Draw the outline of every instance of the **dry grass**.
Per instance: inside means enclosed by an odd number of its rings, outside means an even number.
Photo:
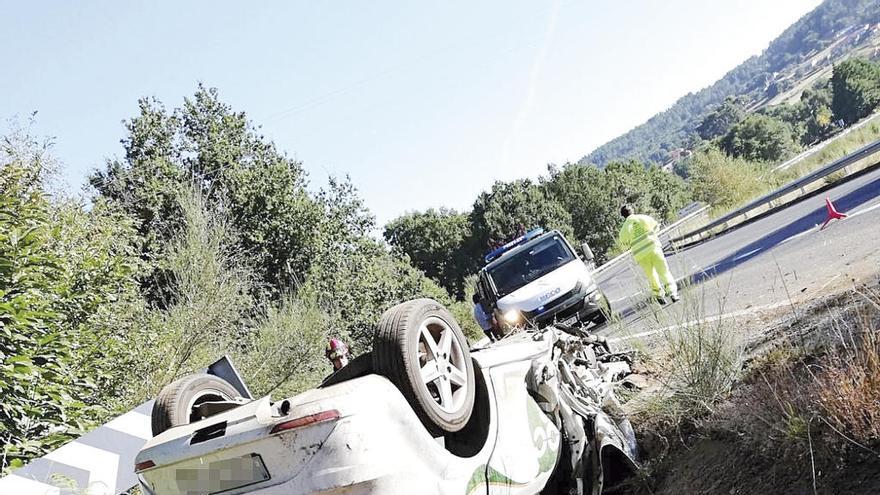
[[[681,326],[676,332],[663,332],[657,343],[665,348],[663,353],[654,352],[650,366],[664,386],[659,390],[647,390],[627,403],[637,428],[646,466],[641,493],[675,493],[687,476],[699,477],[700,461],[693,458],[692,450],[730,449],[731,461],[746,464],[753,470],[773,465],[779,474],[804,482],[796,488],[817,493],[843,493],[838,485],[852,471],[854,479],[867,474],[880,456],[880,290],[869,291],[863,288],[814,302],[778,319],[755,335],[747,351],[738,345],[737,336],[745,329],[716,322]],[[700,311],[698,295],[693,295],[689,312]],[[736,482],[734,476],[713,488]],[[763,483],[777,491],[781,484]],[[743,367],[741,359],[747,355],[751,359]]]
[[[742,359],[741,348],[737,343],[738,339],[732,326],[720,320],[714,323],[694,323],[666,333],[664,337],[668,352],[668,357],[663,365],[668,377],[667,384],[673,392],[673,396],[689,410],[711,412],[717,402],[727,397],[740,373]]]
[[[724,313],[723,300],[719,308],[707,308],[705,286],[695,287],[684,287],[680,292],[681,300],[664,312],[654,304],[648,305],[643,314],[643,321],[648,322],[647,329],[656,336],[651,344],[633,338],[629,343],[641,351],[646,365],[663,386],[657,401],[649,401],[650,415],[658,414],[671,417],[704,416],[714,411],[716,405],[727,397],[740,376],[742,368],[744,340],[733,320],[716,318],[711,315]]]
[[[876,323],[876,312],[880,311],[880,298],[876,292],[858,292],[869,302],[865,311],[861,312],[856,326],[850,332],[840,334],[835,347],[822,359],[820,372],[815,375],[814,386],[820,412],[834,427],[859,441],[866,442],[880,440],[880,337]]]
[[[807,314],[796,321],[775,348],[757,358],[750,368],[750,375],[737,399],[746,417],[756,420],[758,424],[747,427],[753,438],[765,436],[772,441],[806,446],[811,440],[809,433],[824,430],[832,436],[860,446],[880,442],[880,333],[880,294],[875,290],[857,289],[850,294],[840,297],[822,310]]]

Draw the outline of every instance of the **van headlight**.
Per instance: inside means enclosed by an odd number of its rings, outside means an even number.
[[[510,309],[503,314],[503,318],[506,323],[511,324],[516,324],[521,322],[523,318],[522,314],[519,310],[515,309]]]

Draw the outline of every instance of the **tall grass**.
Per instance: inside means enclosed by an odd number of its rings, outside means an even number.
[[[691,169],[691,186],[695,200],[705,202],[712,205],[712,214],[716,216],[732,209],[770,190],[773,185],[764,179],[769,169],[765,163],[753,162],[743,158],[730,157],[716,147],[696,152],[692,158]]]
[[[151,308],[147,317],[146,327],[137,344],[141,351],[140,372],[132,376],[143,388],[138,395],[151,397],[165,384],[184,374],[195,371],[206,366],[246,334],[244,324],[253,310],[254,302],[250,294],[255,278],[241,255],[231,248],[233,234],[224,218],[208,210],[202,196],[193,189],[185,189],[177,196],[183,217],[183,229],[170,240],[162,266],[172,281],[172,288],[164,308]]]
[[[659,365],[665,377],[665,383],[677,403],[685,410],[698,414],[711,412],[719,401],[727,397],[740,375],[743,361],[743,338],[733,320],[709,317],[706,293],[704,287],[686,288],[682,291],[682,298],[676,305],[676,311],[671,313],[672,324],[660,328],[661,344],[664,350],[664,357]],[[724,301],[722,297],[717,314],[723,313]]]
[[[627,344],[638,350],[649,368],[663,386],[658,400],[647,401],[656,413],[675,417],[702,416],[713,411],[717,403],[727,397],[740,376],[743,364],[745,339],[734,320],[716,317],[725,311],[726,291],[720,281],[713,284],[685,285],[679,289],[680,301],[662,308],[651,299],[641,305],[639,321],[645,323],[638,335],[627,336]],[[617,317],[609,323],[625,336],[631,332]],[[645,295],[650,294],[646,281],[643,281]],[[708,296],[710,290],[718,294],[717,298]]]
[[[847,155],[875,141],[880,139],[880,113],[878,115],[871,117],[872,122],[843,136],[836,138],[821,150],[797,163],[788,169],[776,173],[777,182],[784,183],[794,180]]]
[[[877,323],[877,315],[880,311],[880,295],[875,291],[858,292],[867,299],[868,307],[859,316],[855,327],[849,327],[849,331],[839,333],[834,346],[821,361],[820,370],[815,376],[814,387],[819,403],[820,411],[833,426],[860,441],[880,441],[880,332]]]
[[[277,302],[256,300],[252,295],[256,278],[244,255],[234,249],[234,233],[221,215],[208,209],[199,192],[185,189],[178,198],[184,221],[182,230],[170,240],[163,266],[173,282],[169,300],[165,307],[150,309],[147,327],[138,345],[141,349],[140,370],[131,377],[141,379],[135,395],[144,398],[155,395],[161,387],[182,375],[198,371],[225,354],[230,354],[254,394],[288,395],[297,393],[316,385],[331,369],[322,352],[334,325],[328,313],[308,291],[284,296]],[[348,338],[336,328],[335,337]]]
[[[319,383],[330,370],[323,353],[330,331],[330,318],[317,302],[305,296],[287,294],[278,304],[270,305],[258,319],[247,343],[237,354],[236,359],[252,392],[258,396],[271,393],[276,396],[289,396],[303,391]],[[334,333],[334,337],[345,337]]]

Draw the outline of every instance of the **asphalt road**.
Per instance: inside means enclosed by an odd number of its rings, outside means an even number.
[[[742,314],[805,300],[876,277],[880,271],[880,168],[756,221],[688,249],[667,255],[670,267],[682,285],[688,285],[683,297],[699,300],[699,317]],[[656,325],[658,312],[665,314],[667,321],[684,321],[694,316],[693,304],[674,303],[663,307],[645,306],[648,296],[647,282],[639,268],[630,260],[599,274],[598,282],[611,302],[612,309],[623,317],[623,325],[609,325],[599,332],[613,337],[642,332],[651,325],[649,319]],[[825,197],[832,200],[839,211],[850,214],[848,219],[832,221],[825,230],[819,230],[826,217]]]

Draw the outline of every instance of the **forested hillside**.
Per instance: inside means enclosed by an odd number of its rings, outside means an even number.
[[[613,160],[630,159],[660,163],[666,162],[671,152],[679,148],[687,148],[696,138],[696,130],[706,114],[730,96],[744,96],[751,107],[759,106],[804,78],[845,58],[852,49],[877,35],[876,25],[880,20],[880,0],[828,0],[791,26],[775,39],[761,55],[750,58],[729,72],[714,84],[695,93],[690,93],[680,99],[667,110],[656,115],[643,124],[599,147],[580,160],[580,163],[604,166]]]
[[[806,146],[829,138],[868,116],[880,106],[880,63],[854,56],[835,65],[829,79],[803,89],[796,103],[783,103],[748,112],[745,97],[728,98],[714,108],[696,127],[699,143],[689,154],[681,154],[672,174],[648,160],[615,160],[600,168],[586,163],[571,163],[551,169],[536,181],[525,179],[494,183],[490,189],[478,195],[468,213],[441,209],[406,213],[385,225],[384,237],[394,250],[455,296],[465,299],[472,287],[467,278],[478,271],[483,253],[527,227],[557,228],[577,243],[588,242],[600,263],[619,252],[615,244],[620,223],[619,208],[625,203],[664,222],[674,219],[679,208],[693,200],[709,203],[720,213],[783,184],[808,169],[773,172],[773,165],[797,153]],[[875,123],[846,138],[850,144],[833,147],[838,154],[880,137],[880,127]],[[843,155],[817,155],[822,161]]]

